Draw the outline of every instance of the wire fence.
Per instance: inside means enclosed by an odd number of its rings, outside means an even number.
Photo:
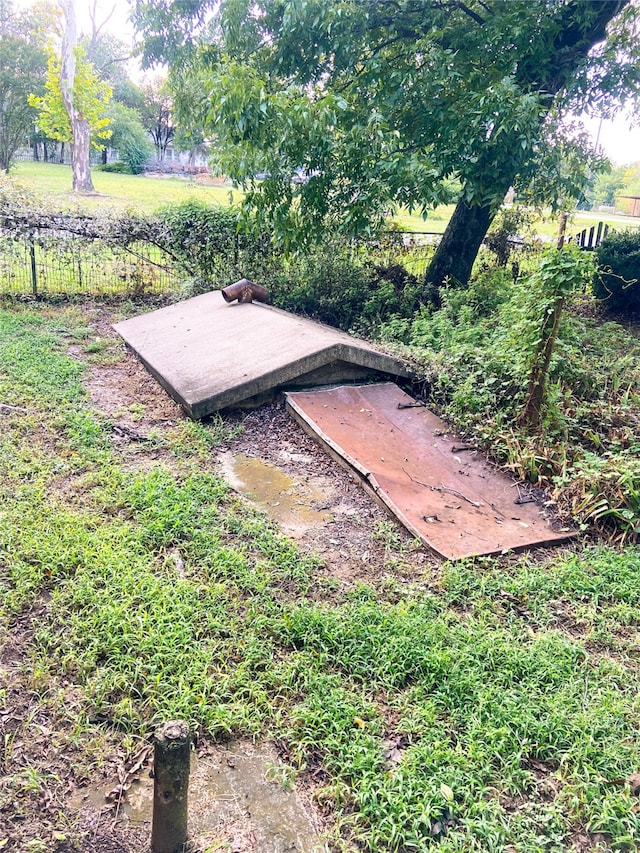
[[[12,157],[12,161],[25,162],[37,162],[55,165],[71,165],[71,150],[69,146],[58,143],[54,144],[48,141],[46,148],[41,144],[37,146],[35,152],[33,148],[20,148],[15,151]],[[104,162],[103,152],[92,148],[89,154],[90,166],[97,166]],[[107,149],[107,162],[118,159],[118,152],[113,149]]]
[[[131,243],[125,247],[111,244],[104,240],[60,233],[53,240],[50,235],[43,239],[35,232],[17,236],[0,228],[0,295],[7,296],[86,295],[118,295],[138,297],[147,294],[165,294],[176,290],[182,277],[171,258],[156,246],[143,242]]]
[[[0,226],[0,296],[34,298],[59,295],[76,296],[114,296],[135,297],[170,294],[181,290],[189,275],[162,246],[144,239],[136,239],[127,227],[115,233],[107,222],[101,230],[100,222],[89,217],[77,217],[60,214],[50,217],[15,210],[3,216]],[[425,233],[415,234],[396,232],[376,246],[381,262],[402,265],[415,276],[423,275],[434,251],[434,245],[442,235]]]

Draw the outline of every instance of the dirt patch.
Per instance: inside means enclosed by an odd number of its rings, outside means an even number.
[[[337,465],[287,414],[281,400],[244,415],[242,433],[228,446],[231,453],[264,460],[296,482],[312,490],[311,508],[324,514],[323,520],[308,526],[296,537],[300,544],[319,555],[327,572],[342,588],[365,582],[375,586],[388,583],[389,575],[397,582],[416,582],[439,571],[440,562],[417,545],[409,533],[394,520],[364,491],[355,477]],[[245,491],[251,495],[250,485]]]

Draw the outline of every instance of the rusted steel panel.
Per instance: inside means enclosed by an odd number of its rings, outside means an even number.
[[[487,555],[565,541],[576,534],[568,528],[555,531],[536,502],[521,502],[527,488],[514,482],[491,465],[475,450],[464,445],[448,432],[443,422],[392,383],[384,383],[286,394],[289,410],[307,430],[360,476],[400,521],[427,546],[445,558],[456,559],[476,555]]]

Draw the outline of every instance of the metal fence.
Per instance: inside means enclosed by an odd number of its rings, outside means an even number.
[[[136,296],[167,293],[177,289],[181,276],[169,256],[153,245],[141,242],[122,247],[103,240],[62,234],[44,239],[36,232],[18,237],[0,229],[0,295],[22,296],[67,295],[115,295]]]
[[[49,163],[55,165],[71,165],[71,148],[67,145],[48,143],[46,151],[41,144],[37,147],[36,152],[31,148],[20,148],[13,155],[12,160],[20,162],[34,162]],[[103,163],[103,152],[96,149],[90,149],[90,166],[96,166]],[[113,149],[107,149],[107,162],[111,162],[118,159],[118,152]]]

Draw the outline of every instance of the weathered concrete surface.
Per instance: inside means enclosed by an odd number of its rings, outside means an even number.
[[[493,467],[472,447],[466,446],[448,432],[443,421],[423,407],[416,407],[415,401],[391,382],[365,386],[287,393],[286,398],[289,411],[337,460],[360,475],[362,483],[420,540],[439,555],[449,559],[495,554],[565,541],[575,535],[574,529],[554,529],[539,505],[530,498],[525,484],[518,484]]]
[[[155,311],[120,322],[113,326],[156,379],[193,419],[199,419],[221,409],[262,402],[277,389],[314,386],[351,381],[362,381],[373,374],[397,377],[409,375],[401,361],[381,353],[365,342],[321,324],[259,303],[227,304],[218,290]]]

